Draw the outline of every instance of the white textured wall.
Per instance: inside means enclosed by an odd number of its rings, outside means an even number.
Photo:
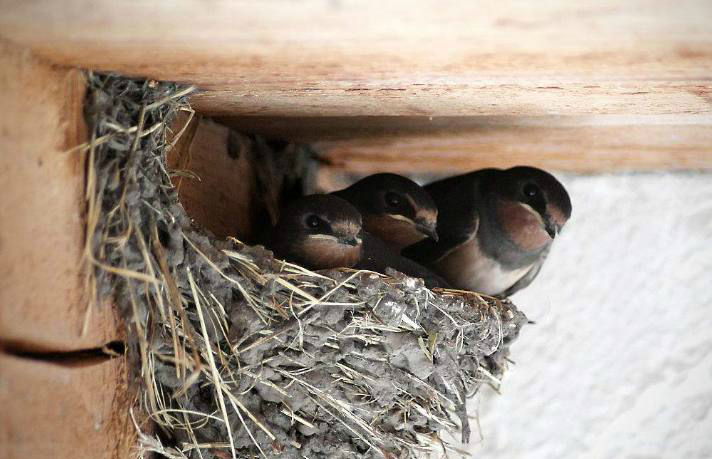
[[[476,430],[468,450],[476,457],[487,459],[624,458],[712,458],[712,175],[690,174],[659,175],[638,174],[613,176],[561,177],[572,195],[573,216],[538,279],[526,290],[514,296],[515,301],[536,324],[525,328],[511,355],[517,363],[506,376],[499,396],[489,390],[470,406],[473,414],[479,408],[483,439],[479,442]]]

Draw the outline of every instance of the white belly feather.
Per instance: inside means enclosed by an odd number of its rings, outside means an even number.
[[[505,270],[499,263],[482,253],[475,239],[462,245],[433,264],[436,269],[454,288],[465,289],[489,295],[501,294],[515,283],[530,270],[531,265],[526,266],[512,270]]]

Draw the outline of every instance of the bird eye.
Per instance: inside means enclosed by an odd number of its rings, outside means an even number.
[[[534,184],[528,184],[524,186],[523,191],[524,195],[528,198],[533,198],[539,195],[540,191],[539,187]]]
[[[400,196],[398,194],[391,192],[390,192],[386,194],[385,199],[386,203],[390,206],[394,207],[400,205],[402,201]]]
[[[310,228],[315,228],[319,227],[320,223],[320,218],[315,215],[310,215],[306,220],[306,225]]]

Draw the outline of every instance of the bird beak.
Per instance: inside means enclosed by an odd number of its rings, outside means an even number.
[[[361,245],[362,241],[361,237],[357,236],[344,236],[339,238],[339,242],[346,245],[353,246],[357,246]]]
[[[557,225],[556,225],[548,215],[544,217],[544,228],[550,237],[553,239],[555,238],[559,231],[559,229]]]
[[[435,226],[435,224],[418,221],[415,225],[416,229],[420,232],[431,238],[437,242],[439,239]]]

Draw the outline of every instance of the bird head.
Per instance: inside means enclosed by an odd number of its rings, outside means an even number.
[[[523,250],[536,250],[550,243],[560,232],[570,217],[572,209],[570,198],[564,187],[554,176],[543,170],[531,167],[519,166],[502,171],[492,176],[486,186],[488,192],[495,197],[495,211],[498,222],[510,240]]]
[[[405,177],[396,174],[382,173],[369,176],[357,182],[350,187],[335,194],[344,196],[357,206],[363,217],[364,229],[390,244],[398,251],[427,237],[437,240],[438,236],[436,229],[438,210],[431,196],[415,182]]]
[[[361,216],[355,208],[343,199],[330,195],[312,195],[300,199],[292,203],[281,212],[279,220],[273,231],[271,248],[280,256],[313,269],[327,269],[341,267],[350,267],[356,264],[360,258],[362,242],[362,225]]]

